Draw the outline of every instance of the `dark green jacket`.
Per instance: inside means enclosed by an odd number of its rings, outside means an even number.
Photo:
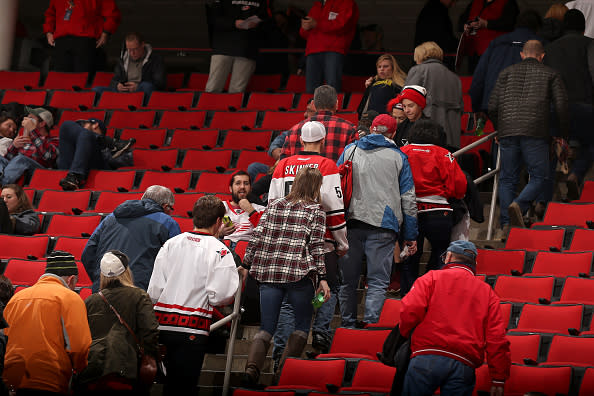
[[[104,301],[99,294],[92,294],[85,301],[92,340],[88,360],[88,367],[80,374],[80,382],[85,383],[99,378],[108,374],[116,373],[128,379],[135,380],[137,376],[137,348],[133,337],[125,327],[120,323],[115,314]],[[101,290],[105,297],[132,329],[144,347],[145,353],[156,356],[157,352],[158,332],[158,324],[153,309],[153,305],[147,293],[135,287],[120,286]]]

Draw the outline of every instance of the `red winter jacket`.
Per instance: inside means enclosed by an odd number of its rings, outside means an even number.
[[[116,31],[120,23],[121,15],[119,10],[116,5],[114,0],[72,0],[74,5],[69,20],[65,22],[64,18],[66,11],[70,6],[70,0],[51,0],[48,8],[45,13],[45,22],[43,26],[44,33],[53,33],[55,39],[65,36],[70,36],[99,38],[102,32],[106,32],[112,34]]]
[[[478,17],[479,17],[488,21],[500,19],[505,11],[505,7],[509,0],[496,0],[485,5],[484,0],[474,0],[471,7],[468,20],[473,20]],[[496,30],[488,27],[487,28],[478,30],[475,35],[466,36],[468,52],[471,55],[475,54],[482,55],[486,50],[493,39],[506,33],[506,31]]]
[[[300,35],[307,41],[305,54],[308,55],[323,52],[336,52],[344,55],[349,48],[354,37],[359,16],[359,11],[356,3],[352,0],[326,0],[325,5],[320,1],[316,1],[310,10],[308,16],[314,19],[317,23],[316,27],[307,31],[301,28]]]
[[[442,269],[431,271],[416,280],[411,290],[402,300],[400,316],[400,331],[403,336],[408,336],[413,330],[411,342],[412,357],[419,355],[440,355],[455,359],[471,367],[478,367],[483,364],[485,351],[491,377],[494,382],[503,383],[509,376],[511,361],[509,342],[506,337],[506,326],[502,318],[499,298],[488,284],[476,278],[472,270],[468,266],[451,263]]]
[[[441,203],[447,205],[447,199],[451,198],[462,199],[466,193],[467,183],[465,175],[458,164],[456,160],[448,150],[438,146],[429,144],[409,144],[400,148],[407,156],[410,164],[415,186],[415,193],[417,198],[417,202],[422,202],[438,204]]]

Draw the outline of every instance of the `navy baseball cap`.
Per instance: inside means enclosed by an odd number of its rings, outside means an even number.
[[[93,124],[97,123],[103,135],[104,135],[108,132],[107,131],[106,127],[103,121],[96,118],[91,118],[89,119],[82,119],[75,121],[78,123],[82,125],[84,123],[88,122],[92,124]]]
[[[457,240],[451,242],[446,251],[465,256],[475,261],[477,257],[478,253],[476,247],[473,242],[462,240]]]

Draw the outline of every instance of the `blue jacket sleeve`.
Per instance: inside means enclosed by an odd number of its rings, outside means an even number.
[[[404,240],[409,241],[416,240],[418,233],[416,197],[414,183],[411,169],[408,161],[405,155],[402,153],[403,161],[402,167],[398,178],[401,197],[401,205],[403,217],[403,228],[402,233]]]

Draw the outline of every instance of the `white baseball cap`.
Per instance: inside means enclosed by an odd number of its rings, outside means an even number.
[[[308,121],[302,126],[301,131],[301,137],[304,142],[316,142],[321,140],[326,137],[326,130],[324,126],[321,122],[315,121]]]
[[[101,274],[107,277],[115,277],[121,275],[125,271],[128,266],[128,258],[125,254],[121,252],[116,250],[112,250],[105,253],[101,260],[100,265]]]

